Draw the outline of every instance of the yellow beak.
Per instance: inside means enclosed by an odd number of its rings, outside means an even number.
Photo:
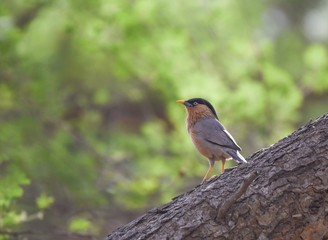
[[[178,100],[175,102],[181,103],[179,104],[184,104],[185,101],[183,100]]]

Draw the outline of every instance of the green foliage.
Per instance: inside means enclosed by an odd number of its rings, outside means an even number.
[[[308,88],[315,91],[322,93],[328,90],[328,81],[327,77],[328,71],[328,53],[327,48],[322,45],[313,45],[308,47],[304,53],[304,61],[305,65],[308,70],[304,76],[303,80]]]
[[[54,198],[43,193],[43,194],[40,195],[36,200],[36,201],[38,208],[43,209],[47,208],[54,203]]]
[[[0,207],[2,208],[6,208],[10,206],[12,200],[22,196],[23,192],[22,187],[22,185],[25,185],[29,183],[29,181],[24,174],[20,171],[14,168],[7,168],[7,173],[1,177],[0,196]]]
[[[216,107],[220,119],[243,148],[245,156],[280,139],[290,133],[298,123],[306,121],[303,106],[312,104],[309,96],[326,96],[328,89],[328,55],[326,43],[310,43],[297,31],[286,31],[275,37],[267,36],[263,30],[263,15],[271,7],[270,2],[256,1],[252,3],[234,0],[218,1],[191,1],[143,0],[131,2],[127,0],[65,1],[30,1],[6,0],[0,2],[0,206],[0,226],[9,228],[26,226],[38,227],[39,214],[43,216],[43,226],[56,226],[76,232],[87,232],[97,224],[81,217],[81,213],[106,209],[105,220],[96,222],[107,226],[107,221],[118,208],[131,209],[147,208],[169,200],[178,193],[198,183],[206,170],[207,162],[196,152],[187,134],[184,123],[185,111],[175,100],[201,96],[207,99]],[[315,109],[325,109],[326,105],[322,104]]]
[[[4,161],[0,163],[2,167],[2,173],[0,179],[0,227],[7,227],[13,226],[20,223],[20,219],[19,215],[13,208],[15,201],[23,195],[23,186],[29,184],[30,182],[22,171],[12,166],[5,166],[8,162]]]
[[[92,225],[92,224],[89,220],[79,217],[81,218],[75,218],[70,221],[69,225],[69,229],[71,232],[75,232],[84,233],[91,229]]]
[[[305,63],[309,68],[314,70],[318,69],[318,70],[322,69],[326,67],[328,63],[328,58],[327,51],[325,47],[321,45],[313,45],[307,48],[304,54],[304,59]]]

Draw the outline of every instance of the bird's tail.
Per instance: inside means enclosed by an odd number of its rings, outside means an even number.
[[[239,151],[231,149],[230,149],[226,151],[233,159],[239,163],[247,163],[247,162],[243,156],[241,155]]]

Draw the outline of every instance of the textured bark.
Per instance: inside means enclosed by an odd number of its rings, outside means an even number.
[[[328,113],[314,121],[310,122],[289,136],[268,148],[260,150],[248,159],[249,163],[241,165],[205,183],[182,195],[175,198],[169,203],[152,210],[137,219],[118,229],[109,235],[106,239],[248,239],[257,239],[261,240],[272,239],[308,239],[312,240],[328,239]]]

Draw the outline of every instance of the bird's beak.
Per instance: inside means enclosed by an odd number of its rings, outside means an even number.
[[[186,106],[187,107],[193,107],[193,105],[188,102],[184,100],[177,100],[177,102]]]

